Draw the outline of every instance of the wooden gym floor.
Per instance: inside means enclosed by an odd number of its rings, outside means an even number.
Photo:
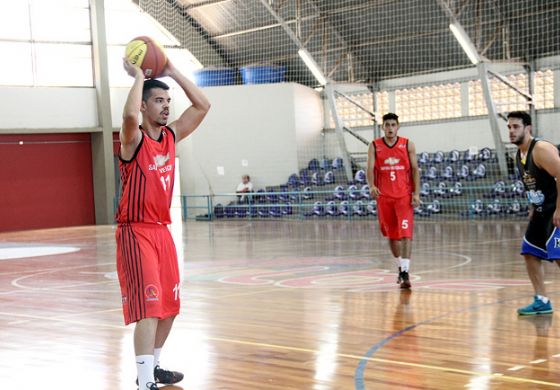
[[[560,387],[560,325],[553,315],[519,319],[514,310],[532,300],[532,293],[518,249],[526,222],[417,222],[412,270],[413,292],[400,292],[395,283],[395,267],[374,221],[351,222],[345,221],[231,221],[214,223],[194,222],[175,226],[179,251],[184,254],[184,281],[181,293],[183,310],[163,352],[162,366],[185,372],[185,381],[165,389],[207,390],[454,389],[544,389]],[[134,389],[135,371],[132,346],[132,327],[123,327],[118,285],[115,279],[114,226],[100,226],[0,234],[0,387],[8,389]],[[560,268],[548,264],[549,295],[560,310]]]

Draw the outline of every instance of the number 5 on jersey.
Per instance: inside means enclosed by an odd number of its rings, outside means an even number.
[[[390,171],[390,180],[392,181],[396,181],[396,171]]]

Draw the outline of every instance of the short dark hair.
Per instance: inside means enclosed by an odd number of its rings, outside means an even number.
[[[382,119],[383,123],[388,120],[395,120],[398,124],[399,122],[398,115],[397,115],[394,113],[389,112],[384,115],[383,115]]]
[[[170,88],[167,84],[159,80],[155,79],[149,79],[144,81],[143,89],[142,94],[142,100],[146,102],[148,100],[151,95],[151,91],[152,89],[159,88],[168,91]]]
[[[520,119],[521,119],[524,126],[528,126],[532,124],[532,120],[530,115],[527,112],[523,111],[512,111],[507,115],[507,119],[513,118]]]

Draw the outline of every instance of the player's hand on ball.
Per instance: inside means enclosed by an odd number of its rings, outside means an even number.
[[[374,186],[372,186],[370,190],[370,194],[372,199],[376,199],[380,194],[380,192],[378,188]]]
[[[129,59],[125,58],[123,58],[123,66],[128,75],[129,75],[134,78],[135,78],[141,74],[143,78],[143,73],[142,69],[138,66],[131,63]]]
[[[419,194],[413,194],[412,199],[412,204],[415,208],[420,206],[421,203],[420,196]]]

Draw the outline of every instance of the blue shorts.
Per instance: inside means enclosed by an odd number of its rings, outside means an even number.
[[[544,214],[535,212],[535,213],[529,223],[522,245],[521,254],[525,254],[532,255],[538,258],[551,261],[556,260],[560,260],[560,230],[553,225],[552,220],[553,212]]]

